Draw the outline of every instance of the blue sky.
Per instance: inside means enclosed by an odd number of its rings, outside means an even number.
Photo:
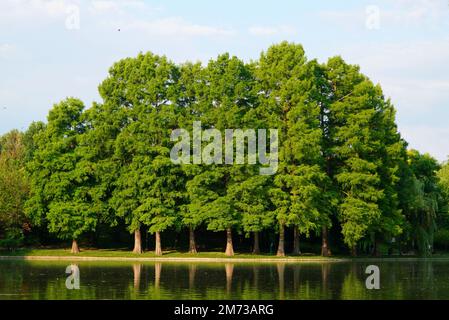
[[[148,50],[165,55],[177,62],[201,60],[205,62],[220,53],[229,52],[246,60],[257,59],[261,51],[274,43],[286,40],[303,44],[309,59],[327,60],[330,56],[341,55],[347,62],[360,65],[362,71],[375,82],[379,82],[396,107],[399,129],[412,148],[431,154],[441,161],[446,160],[449,152],[449,0],[343,1],[328,0],[306,1],[229,0],[225,1],[186,0],[152,1],[130,0],[1,0],[0,6],[0,134],[15,128],[24,130],[34,120],[45,120],[51,105],[68,96],[80,97],[88,107],[94,100],[99,101],[97,86],[106,77],[108,68],[118,59]]]

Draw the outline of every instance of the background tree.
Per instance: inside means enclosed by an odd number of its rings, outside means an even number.
[[[0,137],[0,247],[6,247],[10,248],[15,247],[22,243],[24,236],[24,232],[29,231],[29,225],[24,213],[24,205],[29,193],[29,181],[25,171],[25,165],[26,149],[23,140],[24,135],[16,130],[14,130]]]
[[[437,228],[437,224],[438,217],[444,213],[443,209],[445,208],[444,198],[437,175],[440,166],[436,160],[427,154],[422,155],[417,150],[410,150],[408,156],[410,168],[413,175],[413,200],[409,209],[406,213],[411,228],[410,233],[412,244],[412,249],[417,248],[420,255],[430,255],[433,250],[434,235]]]

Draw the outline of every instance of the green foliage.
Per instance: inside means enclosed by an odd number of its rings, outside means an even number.
[[[440,215],[447,214],[444,210],[445,204],[444,195],[440,187],[437,171],[441,168],[438,162],[428,154],[421,154],[415,150],[411,150],[408,154],[409,165],[412,175],[413,190],[412,188],[413,195],[406,212],[410,225],[411,233],[411,238],[416,245],[419,253],[423,255],[428,255],[432,253],[434,237],[437,227],[437,221]]]
[[[274,208],[274,212],[280,225],[293,226],[308,235],[311,230],[318,230],[322,223],[327,222],[329,204],[326,189],[329,184],[329,180],[325,172],[323,157],[323,148],[324,130],[321,120],[323,105],[318,100],[322,90],[320,78],[323,74],[323,70],[315,61],[307,62],[302,46],[285,42],[270,47],[266,53],[262,53],[256,71],[257,78],[259,82],[260,102],[260,113],[264,117],[266,126],[272,128],[278,128],[280,132],[279,168],[269,192]]]
[[[23,241],[23,234],[28,228],[27,221],[23,209],[24,205],[29,193],[29,182],[24,167],[27,150],[23,141],[24,135],[16,130],[14,130],[0,137],[0,247],[12,248],[18,246]]]
[[[78,239],[83,233],[93,230],[97,223],[97,211],[93,201],[92,188],[95,184],[94,169],[84,155],[86,150],[83,145],[83,139],[86,129],[82,114],[84,107],[82,102],[73,98],[69,98],[53,106],[48,117],[48,123],[44,129],[37,133],[34,139],[36,146],[33,158],[27,165],[31,180],[31,194],[26,203],[26,213],[35,225],[40,225],[45,221],[50,232],[55,233],[60,239]]]
[[[47,123],[33,123],[25,134],[14,132],[0,139],[0,232],[3,239],[19,239],[25,221],[23,203],[27,199],[25,209],[28,218],[36,225],[46,226],[61,239],[76,239],[103,222],[114,226],[123,220],[131,233],[144,227],[152,234],[172,228],[188,227],[192,230],[204,224],[210,231],[237,230],[245,233],[280,230],[288,226],[307,236],[337,222],[341,229],[343,242],[351,249],[366,248],[378,241],[388,242],[397,237],[410,246],[416,245],[422,254],[430,253],[437,224],[449,229],[449,168],[447,164],[441,168],[432,157],[413,151],[407,154],[407,145],[398,132],[393,104],[385,98],[379,85],[374,85],[356,66],[348,64],[340,57],[333,57],[323,64],[307,59],[301,45],[283,42],[272,46],[255,61],[248,63],[228,54],[220,55],[203,66],[199,63],[174,64],[165,57],[147,53],[118,61],[110,68],[108,77],[98,87],[103,101],[86,110],[80,100],[69,98],[55,105],[49,114]],[[170,151],[174,144],[169,138],[173,129],[184,128],[192,138],[192,124],[200,120],[203,129],[218,129],[223,134],[225,129],[279,129],[279,164],[274,176],[259,176],[259,164],[174,164],[170,159]],[[204,148],[210,141],[201,141]]]

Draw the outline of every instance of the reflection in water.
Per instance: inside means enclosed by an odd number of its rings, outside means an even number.
[[[259,274],[259,268],[255,265],[254,264],[252,268],[253,270],[253,285],[252,283],[254,290],[258,291]]]
[[[194,288],[195,276],[197,268],[197,265],[195,264],[189,264],[189,290],[195,289]]]
[[[298,292],[299,291],[300,275],[300,264],[295,264],[293,267],[293,290],[294,292]]]
[[[98,262],[80,261],[77,265],[82,285],[79,290],[67,290],[65,281],[69,275],[65,273],[68,263],[61,261],[12,261],[0,261],[0,299],[230,299],[414,299],[449,299],[449,278],[446,271],[449,267],[449,261],[402,261],[388,262],[382,261],[365,263],[361,262],[323,263],[265,263],[261,264],[247,263],[178,263],[168,262],[146,263],[111,262]],[[370,264],[378,265],[380,269],[380,290],[368,290],[365,285],[366,278],[365,269]]]
[[[139,290],[140,286],[141,273],[143,265],[140,263],[137,263],[133,264],[134,285],[134,288],[137,292]]]
[[[162,263],[158,262],[157,261],[154,265],[155,277],[154,284],[155,290],[158,294],[160,287],[160,282],[162,266]]]
[[[232,263],[227,263],[225,264],[226,278],[226,294],[229,296],[231,293],[232,285],[232,281],[234,268],[234,264]]]
[[[285,263],[277,263],[277,267],[279,286],[279,299],[284,301],[285,297],[284,293],[285,289],[285,281],[284,277],[285,271]]]
[[[326,292],[328,288],[328,278],[330,273],[331,263],[321,264],[321,278],[322,288],[323,292]]]

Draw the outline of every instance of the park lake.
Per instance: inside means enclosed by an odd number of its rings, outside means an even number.
[[[449,260],[438,259],[352,260],[329,262],[265,262],[165,262],[107,261],[44,261],[7,259],[0,261],[0,299],[186,299],[385,299],[449,299]],[[368,276],[365,271],[369,265],[377,265],[380,271],[380,289],[367,289],[365,283]],[[66,270],[77,270],[79,277],[79,289],[68,289],[66,284],[75,282],[67,279],[72,275]]]

